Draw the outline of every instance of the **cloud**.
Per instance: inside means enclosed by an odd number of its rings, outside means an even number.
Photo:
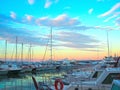
[[[49,8],[51,6],[52,2],[50,0],[46,0],[46,2],[44,8]]]
[[[108,17],[108,18],[103,21],[106,22],[107,22],[116,17],[118,16],[116,15],[112,15],[114,16]]]
[[[25,17],[26,16],[27,21],[31,21],[33,17],[32,15],[27,15],[26,13]]]
[[[48,8],[54,3],[55,4],[59,2],[59,0],[46,0],[44,7],[44,8]]]
[[[68,26],[59,28],[57,29],[62,29],[75,30],[84,30],[95,29],[95,27],[89,26],[77,25],[75,26]]]
[[[64,32],[66,31],[57,33],[56,34],[54,37],[54,40],[59,41],[58,47],[59,46],[60,46],[72,48],[81,48],[84,49],[82,48],[86,49],[90,48],[94,48],[98,47],[98,43],[101,41],[94,39],[96,38],[88,35],[86,35],[74,32]]]
[[[76,25],[80,23],[76,18],[71,18],[67,15],[65,14],[61,14],[63,15],[60,15],[53,19],[52,22],[53,26],[63,26]]]
[[[28,17],[25,16],[25,18],[19,18],[19,17],[15,18],[14,14],[12,14],[11,16],[6,16],[6,15],[0,14],[0,16],[1,17],[0,20],[1,20],[1,23],[4,23],[4,24],[10,24],[12,22],[12,23],[19,23],[19,24],[30,24],[31,25],[32,24],[32,25],[35,25],[35,19],[32,18],[31,21],[28,22]],[[14,17],[14,18],[11,18]],[[30,20],[30,17],[29,20]],[[11,16],[13,16],[11,17]]]
[[[117,28],[110,26],[95,26],[96,29],[105,30],[116,30]]]
[[[35,1],[36,0],[28,0],[28,3],[31,5],[33,5]]]
[[[42,36],[40,37],[33,36],[35,35],[32,33],[35,33],[35,30],[34,32],[26,29],[27,28],[14,28],[10,26],[4,25],[0,25],[0,29],[1,33],[0,32],[0,37],[2,40],[6,40],[10,43],[15,43],[15,39],[17,35],[18,39],[18,44],[24,43],[25,44],[40,45],[45,45],[48,39],[49,38],[43,38]]]
[[[33,45],[46,45],[47,41],[48,43],[49,36],[47,35],[40,35],[40,33],[37,33],[39,32],[32,29],[34,28],[27,28],[32,26],[29,24],[25,25],[27,24],[19,21],[20,20],[15,19],[15,20],[9,17],[6,17],[1,15],[2,17],[1,19],[0,17],[0,22],[3,22],[0,25],[0,31],[1,31],[0,35],[0,39],[8,40],[11,43],[15,43],[15,38],[17,35],[18,39],[18,43],[30,44],[31,43]],[[54,46],[58,47],[57,46],[69,47],[74,48],[83,48],[87,49],[92,48],[96,48],[99,41],[100,40],[96,40],[95,37],[94,37],[87,35],[82,34],[73,32],[65,32],[63,31],[57,34],[58,30],[55,35],[53,39],[54,45]],[[44,26],[48,26],[52,25],[56,27],[63,27],[69,29],[68,27],[70,26],[73,29],[84,30],[91,29],[94,27],[80,26],[79,27],[80,21],[79,22],[78,18],[72,18],[65,14],[63,14],[53,18],[47,17],[43,17],[36,20],[36,23],[41,25]],[[33,20],[31,17],[27,20]],[[56,42],[60,42],[59,44]],[[10,23],[11,21],[12,23],[12,24]],[[28,16],[30,16],[29,14]]]
[[[37,26],[38,25],[45,26],[51,26],[51,19],[48,17],[40,17],[42,18],[38,18],[36,21]]]
[[[11,18],[0,14],[0,18],[1,16],[0,20],[1,24],[0,22],[0,39],[5,40],[6,40],[11,43],[15,43],[15,40],[16,36],[19,38],[18,43],[30,44],[30,43],[34,45],[45,45],[48,39],[48,38],[45,37],[45,35],[40,35],[42,34],[38,33],[38,29],[37,31],[33,30],[32,29],[31,25],[29,23],[28,26],[25,22],[25,24],[16,19],[15,20]]]
[[[92,14],[93,10],[93,8],[92,8],[90,9],[89,9],[88,13],[91,14]]]
[[[67,26],[80,24],[80,20],[79,22],[78,18],[70,18],[67,14],[63,14],[61,15],[60,15],[54,18],[44,17],[37,19],[36,21],[38,25],[49,26],[59,27],[63,26]]]
[[[16,19],[16,13],[12,11],[10,12],[10,16],[12,19]]]
[[[119,26],[120,26],[120,17],[118,17],[115,21],[116,25]]]
[[[81,24],[81,22],[80,22],[78,17],[73,17],[73,18],[68,16],[67,14],[63,14],[59,15],[56,17],[52,18],[48,16],[45,17],[35,18],[31,15],[26,14],[24,18],[19,18],[13,19],[4,15],[2,15],[0,14],[2,18],[0,19],[4,19],[1,21],[5,21],[6,20],[10,22],[10,21],[22,24],[34,25],[47,26],[59,27],[63,27],[64,25],[64,27],[69,26],[75,26]]]
[[[111,14],[119,8],[120,8],[120,3],[118,3],[114,5],[111,9],[104,13],[98,16],[99,17],[103,17],[107,16]]]

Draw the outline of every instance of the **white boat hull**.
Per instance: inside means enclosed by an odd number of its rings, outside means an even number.
[[[7,75],[8,74],[8,70],[0,70],[0,75]]]

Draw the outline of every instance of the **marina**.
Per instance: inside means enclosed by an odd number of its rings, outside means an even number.
[[[120,35],[120,0],[0,0],[0,90],[120,90],[120,41],[119,43]]]
[[[31,66],[33,67],[29,67],[30,71],[23,72],[21,68],[19,72],[17,71],[19,70],[13,72],[13,70],[9,69],[7,74],[4,73],[0,75],[0,90],[37,90],[36,87],[41,87],[43,88],[48,87],[52,89],[50,90],[58,90],[55,88],[58,88],[58,84],[56,83],[61,83],[62,87],[61,86],[62,90],[84,90],[89,89],[98,90],[102,90],[104,87],[104,90],[111,90],[113,81],[120,78],[119,76],[120,74],[120,57],[108,57],[100,61],[77,61],[77,63],[75,65],[76,60],[73,64],[73,61],[70,65],[70,62],[69,65],[64,63],[64,66],[61,62],[61,64],[58,64],[58,63],[53,65],[53,63],[49,66],[47,66],[44,64],[39,63],[41,67],[39,67],[40,69],[34,69],[38,67],[36,67],[32,64],[28,64],[27,66]],[[18,65],[19,67],[19,63],[15,63]],[[45,85],[44,87],[41,85]],[[46,89],[44,90],[48,90],[50,89]],[[89,70],[88,68],[89,66]],[[36,86],[37,85],[39,86]]]

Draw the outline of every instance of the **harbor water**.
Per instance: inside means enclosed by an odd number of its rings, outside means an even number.
[[[0,76],[0,90],[35,90],[35,88],[32,78],[33,75],[35,77],[37,82],[44,82],[51,85],[52,84],[54,84],[54,78],[60,77],[62,78],[65,73],[65,71],[59,71],[61,72],[55,71],[47,71],[45,72],[41,71],[39,72],[32,74],[34,73],[27,73],[15,75],[7,76]]]

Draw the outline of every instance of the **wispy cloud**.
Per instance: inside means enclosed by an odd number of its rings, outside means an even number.
[[[54,3],[58,3],[60,1],[58,0],[46,0],[44,7],[44,8],[48,8]]]
[[[44,8],[49,8],[51,6],[52,2],[50,0],[46,0],[46,2]]]
[[[14,19],[16,19],[16,13],[12,11],[10,13],[10,17]]]
[[[118,16],[116,15],[112,15],[114,16],[108,17],[108,18],[103,21],[106,22],[107,22],[116,17]]]
[[[36,23],[37,25],[46,26],[51,26],[51,19],[48,17],[43,17],[36,19]]]
[[[105,30],[117,30],[117,28],[116,27],[108,26],[95,26],[96,29]]]
[[[76,25],[80,23],[77,18],[70,18],[67,14],[63,14],[58,16],[52,20],[54,26],[63,26]]]
[[[119,26],[120,26],[120,17],[118,17],[115,21],[116,25]]]
[[[61,42],[61,46],[65,47],[74,48],[81,48],[84,49],[82,48],[86,49],[90,48],[94,48],[98,47],[98,43],[101,42],[99,40],[95,39],[95,37],[87,35],[81,34],[82,33],[70,32],[64,32],[66,31],[62,32],[56,33],[56,36],[54,36],[54,40],[56,40],[60,42]],[[60,46],[60,43],[59,44]]]
[[[90,9],[89,9],[88,13],[91,14],[92,14],[93,10],[93,8],[92,8]]]
[[[52,18],[48,16],[44,17],[36,18],[34,16],[26,14],[24,17],[20,18],[13,19],[9,17],[2,15],[2,18],[7,19],[10,21],[17,22],[23,24],[37,25],[46,26],[60,27],[67,26],[75,26],[81,24],[78,17],[73,17],[73,18],[68,16],[67,14],[63,14],[59,15],[56,17]]]
[[[36,45],[46,45],[47,41],[48,41],[49,37],[48,35],[37,35],[39,34],[34,32],[36,31],[30,30],[27,28],[32,26],[28,24],[26,27],[26,23],[20,22],[19,20],[15,19],[15,20],[11,18],[3,16],[1,16],[5,18],[0,18],[0,22],[3,22],[3,24],[0,24],[0,31],[1,29],[0,38],[6,40],[7,40],[12,43],[15,43],[15,38],[17,35],[18,39],[19,43],[22,43]],[[60,42],[59,44],[57,43],[54,44],[56,47],[59,46],[71,48],[78,48],[83,49],[81,48],[88,49],[93,49],[99,46],[98,45],[97,43],[101,42],[100,41],[91,36],[82,34],[76,32],[68,32],[62,31],[59,33],[56,32],[56,33],[53,40],[55,42]],[[83,30],[92,29],[93,27],[84,26],[80,26],[80,22],[78,18],[72,18],[67,15],[67,14],[63,14],[53,18],[47,17],[43,17],[35,20],[38,25],[45,26],[49,26],[51,25],[55,27],[61,27],[61,29],[69,29],[71,31],[71,29],[79,30]],[[31,15],[26,15],[26,19],[31,22],[33,20]],[[17,23],[18,25],[18,22],[20,26],[15,25]],[[10,25],[10,23],[12,20],[12,25]],[[5,22],[6,20],[7,22],[7,23]],[[14,22],[14,27],[13,25]],[[35,33],[35,35],[33,34]]]
[[[32,5],[35,3],[35,0],[28,0],[28,2],[31,6]]]
[[[31,30],[29,30],[33,28],[32,27],[31,25],[27,25],[23,23],[16,19],[15,20],[9,17],[2,15],[0,15],[1,19],[0,17],[0,22],[3,22],[1,23],[0,24],[0,39],[4,40],[8,40],[8,42],[13,43],[15,43],[15,39],[16,35],[19,39],[18,40],[19,42],[18,43],[30,44],[30,43],[34,45],[45,45],[47,40],[48,40],[48,39],[47,35],[45,38],[45,35],[41,35],[37,32],[39,31]]]
[[[116,4],[111,8],[111,9],[104,13],[98,16],[99,17],[103,17],[107,16],[111,14],[115,11],[120,8],[120,2]]]
[[[76,18],[70,18],[67,14],[63,14],[61,15],[60,15],[54,18],[45,17],[37,19],[36,21],[38,25],[48,26],[52,26],[57,27],[63,26],[76,25],[80,24],[80,21]]]
[[[4,25],[0,25],[0,31],[1,29],[0,37],[1,39],[6,40],[10,43],[15,43],[15,39],[17,35],[18,39],[18,44],[24,43],[25,44],[40,45],[45,45],[48,39],[49,38],[38,37],[34,36],[33,31],[28,30],[25,28],[16,28]]]
[[[70,30],[74,30],[72,31],[76,30],[81,31],[79,30],[84,30],[95,29],[95,27],[91,26],[85,26],[81,25],[77,25],[75,26],[67,26],[59,28],[57,29],[61,29],[65,30],[63,29]]]

